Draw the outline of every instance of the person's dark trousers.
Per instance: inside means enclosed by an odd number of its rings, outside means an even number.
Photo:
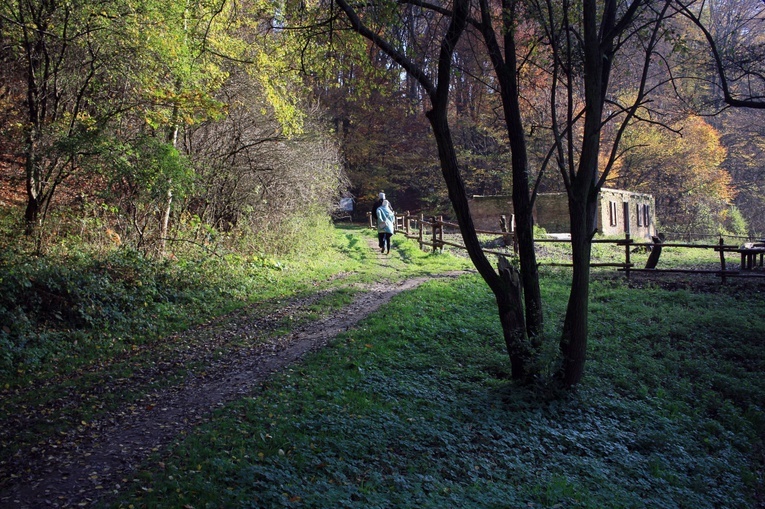
[[[379,246],[382,252],[390,251],[390,245],[391,233],[384,232],[382,233],[378,233]]]

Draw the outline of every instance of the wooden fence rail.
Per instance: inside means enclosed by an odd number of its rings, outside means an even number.
[[[665,243],[655,236],[652,242],[636,242],[627,233],[624,239],[593,239],[593,243],[611,244],[624,247],[624,262],[591,262],[590,267],[613,267],[620,271],[624,271],[625,275],[629,280],[631,272],[659,273],[682,273],[715,274],[725,282],[726,277],[744,275],[756,277],[765,277],[765,273],[754,269],[763,269],[763,259],[765,255],[765,239],[746,243],[742,246],[725,244],[722,237],[717,244],[693,244],[673,242]],[[466,249],[464,245],[444,239],[444,229],[448,228],[458,232],[460,227],[455,223],[444,221],[442,217],[430,217],[426,219],[424,215],[410,215],[408,212],[402,215],[396,215],[396,232],[402,233],[408,238],[417,240],[420,249],[443,250],[444,245],[459,249]],[[656,269],[661,252],[666,248],[712,249],[719,253],[720,269]],[[517,253],[517,240],[513,231],[506,231],[507,221],[501,220],[502,229],[495,231],[477,229],[476,233],[502,237],[504,245],[512,248],[512,253]],[[644,248],[650,252],[645,268],[637,268],[631,259],[631,254],[638,248]],[[730,270],[726,261],[726,254],[735,253],[740,256],[740,268]],[[570,243],[570,239],[546,239],[534,239],[534,243]],[[509,255],[511,252],[488,249],[484,249],[484,254]],[[546,263],[541,265],[571,267],[572,263]],[[370,214],[370,227],[374,227]]]

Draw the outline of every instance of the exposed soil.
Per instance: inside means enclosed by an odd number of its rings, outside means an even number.
[[[0,480],[0,508],[84,507],[107,501],[121,489],[134,470],[154,452],[160,451],[181,436],[208,419],[213,409],[239,397],[250,394],[263,384],[270,374],[298,361],[307,353],[323,347],[335,336],[350,328],[401,292],[415,288],[432,277],[456,277],[460,272],[411,279],[396,283],[378,283],[361,288],[351,304],[328,317],[293,329],[289,334],[280,336],[252,348],[230,352],[221,357],[213,358],[208,350],[203,356],[210,364],[204,372],[192,375],[180,385],[151,394],[141,400],[68,432],[62,436],[10,458],[3,458],[3,476],[8,478]],[[265,317],[244,311],[226,319],[223,327],[207,324],[183,334],[208,336],[213,329],[217,335],[249,336],[271,331],[285,314],[294,312],[316,300],[316,296],[285,303],[277,312]],[[13,422],[13,429],[0,431],[7,435],[24,429],[25,417],[21,416]],[[379,255],[383,264],[386,255]],[[120,389],[112,385],[111,390]]]
[[[649,288],[653,287],[671,291],[685,290],[695,293],[718,293],[739,298],[761,298],[765,293],[765,274],[761,268],[750,271],[741,271],[737,276],[728,276],[726,282],[722,282],[719,276],[712,274],[678,274],[666,273],[632,272],[628,285],[632,288]],[[603,273],[596,277],[603,279],[624,279],[623,273]]]

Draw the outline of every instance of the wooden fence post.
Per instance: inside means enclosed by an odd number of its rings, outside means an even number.
[[[420,250],[423,250],[423,238],[424,218],[424,214],[420,214],[419,223],[418,241]]]
[[[507,221],[507,215],[500,215],[500,229],[503,234],[503,243],[504,247],[508,247],[510,244],[510,236],[508,235],[509,227]]]
[[[720,237],[719,242],[719,246],[721,266],[721,281],[724,285],[726,282],[726,273],[725,275],[726,267],[725,256],[724,245],[724,241],[723,237]]]
[[[409,222],[410,220],[409,211],[406,211],[404,215],[404,228],[405,236],[409,237],[410,231],[410,226]]]
[[[626,238],[625,249],[625,274],[628,281],[630,277],[630,268],[631,264],[630,255],[630,247],[632,243],[631,237],[629,233],[624,234]]]
[[[517,237],[515,233],[514,222],[514,215],[511,216],[511,220],[508,222],[506,215],[500,215],[500,228],[503,233],[503,243],[505,247],[510,246],[511,239],[512,241],[513,252],[516,254],[518,253],[518,248]]]
[[[662,241],[661,237],[656,236],[652,236],[653,245],[645,267],[647,269],[656,269],[662,250]]]
[[[437,228],[436,224],[437,218],[434,216],[432,216],[431,219],[432,222],[431,229],[432,252],[435,252],[437,244]]]
[[[443,251],[443,245],[444,247],[443,238],[443,216],[439,216],[438,229],[439,248],[442,253]]]

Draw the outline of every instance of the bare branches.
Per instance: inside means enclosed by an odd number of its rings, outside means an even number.
[[[741,59],[741,53],[735,51],[741,48],[721,46],[709,27],[704,21],[702,15],[708,7],[693,0],[676,0],[676,10],[694,24],[701,33],[706,41],[719,79],[719,88],[722,93],[724,102],[731,106],[758,109],[765,109],[765,78],[762,67],[751,67],[745,64],[762,65],[762,59]],[[765,7],[760,6],[749,16],[740,21],[732,30],[745,31],[755,30],[761,32],[765,23]],[[733,83],[742,81],[747,82],[743,89],[733,89]],[[733,78],[730,74],[735,69],[741,73]],[[732,33],[722,34],[727,39],[731,39]],[[698,6],[696,11],[692,10],[694,6]]]
[[[415,78],[428,93],[432,97],[436,92],[436,88],[429,76],[403,53],[395,48],[391,43],[369,28],[361,19],[356,11],[350,6],[346,0],[334,0],[340,7],[346,15],[354,30],[372,42],[408,73]]]
[[[664,7],[654,21],[654,26],[648,43],[644,51],[645,56],[639,85],[636,98],[631,107],[627,109],[626,114],[619,127],[612,145],[609,157],[597,185],[597,189],[602,188],[617,158],[620,141],[626,129],[630,122],[636,115],[638,110],[644,102],[647,94],[646,90],[653,53],[660,39],[663,24],[670,6],[671,0],[665,0]]]

